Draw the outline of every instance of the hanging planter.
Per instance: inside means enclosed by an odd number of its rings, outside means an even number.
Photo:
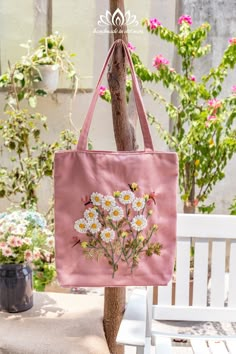
[[[59,70],[58,66],[52,65],[39,65],[38,68],[39,77],[37,82],[34,82],[34,86],[36,89],[40,89],[45,91],[48,93],[52,93],[56,90],[58,86],[59,76]]]
[[[4,311],[12,313],[20,312],[25,311],[29,309],[33,306],[33,293],[32,270],[28,264],[0,264],[0,311]]]

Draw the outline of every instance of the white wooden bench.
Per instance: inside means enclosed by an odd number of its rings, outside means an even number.
[[[136,347],[136,354],[150,353],[163,354],[175,353],[176,347],[175,339],[187,339],[188,353],[201,354],[236,354],[236,331],[230,334],[213,334],[207,332],[203,334],[180,334],[173,330],[163,331],[155,328],[155,324],[167,321],[185,321],[184,323],[195,321],[207,321],[236,323],[236,216],[218,215],[208,215],[178,214],[177,223],[176,285],[175,302],[172,306],[172,282],[163,287],[158,287],[158,304],[153,306],[153,287],[135,289],[130,297],[117,337],[117,343]],[[194,277],[192,306],[189,305],[189,283],[190,261],[190,249],[192,241],[194,241]],[[210,282],[208,279],[209,259],[211,271]],[[182,350],[177,353],[185,353],[184,346]]]

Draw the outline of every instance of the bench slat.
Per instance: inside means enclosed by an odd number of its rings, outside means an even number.
[[[208,346],[207,345],[206,341],[201,339],[191,339],[190,341],[193,351],[194,354],[209,354],[211,353]]]
[[[180,237],[178,240],[177,245],[176,271],[176,285],[175,304],[184,306],[189,304],[189,278],[190,256],[190,238],[185,238],[185,239]]]
[[[236,337],[234,340],[228,339],[226,341],[226,345],[228,349],[230,354],[235,354],[236,352]]]
[[[146,326],[146,315],[147,293],[146,289],[135,289],[131,295],[120,326],[117,337],[116,341],[120,344],[124,344],[138,346],[145,346]]]
[[[171,354],[173,353],[172,349],[171,340],[170,338],[163,337],[159,336],[161,337],[155,337],[155,354]]]
[[[224,299],[225,271],[225,262],[226,244],[225,240],[216,240],[212,241],[212,257],[211,280],[211,297],[210,302],[211,306],[216,307],[224,306]],[[221,284],[220,286],[218,285]]]
[[[206,306],[207,304],[207,289],[208,267],[208,253],[209,245],[208,240],[202,239],[197,239],[195,240],[194,249],[194,276],[193,299],[193,305],[198,306]]]
[[[227,349],[224,342],[222,341],[215,341],[209,340],[208,343],[209,346],[212,354],[229,354],[228,350]]]
[[[234,322],[236,318],[236,308],[227,308],[211,307],[179,306],[163,306],[159,307],[158,305],[153,305],[153,318],[157,320],[192,321],[219,321]]]
[[[229,275],[229,289],[228,302],[228,306],[235,307],[236,307],[236,240],[232,240],[234,241],[231,241],[230,250],[230,256]]]

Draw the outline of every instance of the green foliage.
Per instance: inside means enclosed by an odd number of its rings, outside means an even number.
[[[233,200],[231,205],[230,206],[229,210],[231,215],[236,215],[236,196]]]
[[[65,74],[67,78],[71,81],[73,87],[77,90],[78,78],[74,66],[71,60],[73,54],[69,54],[65,49],[63,44],[64,40],[63,36],[62,36],[57,33],[54,34],[40,39],[36,48],[31,48],[31,40],[26,44],[22,44],[21,46],[27,49],[27,54],[13,65],[9,67],[9,70],[0,77],[0,87],[4,87],[8,89],[7,105],[11,108],[15,107],[19,108],[19,102],[26,99],[31,107],[34,108],[37,106],[37,96],[47,96],[47,90],[37,88],[37,83],[43,79],[39,68],[43,65],[51,65],[53,71],[58,69]]]
[[[236,150],[236,131],[235,127],[236,109],[236,90],[234,86],[233,92],[222,98],[217,98],[222,90],[222,86],[231,69],[235,69],[236,59],[236,38],[231,39],[217,67],[210,70],[209,74],[195,80],[194,71],[194,66],[197,60],[208,54],[211,48],[209,44],[204,44],[211,26],[206,23],[195,29],[191,29],[192,20],[188,21],[182,16],[179,20],[180,25],[179,32],[176,33],[161,25],[158,20],[144,20],[143,24],[150,34],[158,36],[163,40],[173,44],[178,55],[178,60],[181,64],[180,73],[169,66],[169,62],[160,54],[155,57],[153,65],[156,69],[152,71],[147,68],[136,53],[132,53],[132,58],[137,75],[145,85],[145,91],[150,95],[160,104],[164,106],[173,128],[171,132],[165,130],[157,118],[152,113],[148,113],[149,122],[156,127],[159,134],[171,150],[175,150],[178,154],[179,162],[179,182],[181,197],[186,209],[193,209],[197,207],[202,212],[210,213],[214,208],[214,203],[210,205],[204,204],[216,183],[224,178],[224,169]],[[161,96],[154,85],[161,83],[168,91],[177,97],[177,105]]]

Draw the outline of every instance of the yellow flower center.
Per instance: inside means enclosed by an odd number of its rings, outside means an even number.
[[[113,215],[116,216],[120,215],[119,214],[119,212],[120,211],[117,210],[113,211]]]
[[[96,229],[97,228],[97,224],[93,223],[91,226],[92,229]]]
[[[85,224],[81,224],[83,223],[79,224],[79,226],[82,230],[83,229],[85,228]]]
[[[130,200],[130,196],[129,195],[125,195],[124,198],[124,200]]]
[[[140,220],[136,220],[136,224],[137,226],[141,226],[142,225],[142,221]]]
[[[110,206],[111,205],[111,201],[107,200],[106,199],[105,204],[106,206]]]
[[[143,204],[139,201],[136,203],[137,207],[141,207],[142,205]]]
[[[92,218],[94,217],[94,213],[93,212],[89,212],[89,217]]]
[[[108,238],[110,238],[110,233],[108,231],[106,234],[105,232],[105,237]]]
[[[101,199],[97,196],[94,197],[96,198],[94,198],[96,202],[99,202],[100,200]]]

